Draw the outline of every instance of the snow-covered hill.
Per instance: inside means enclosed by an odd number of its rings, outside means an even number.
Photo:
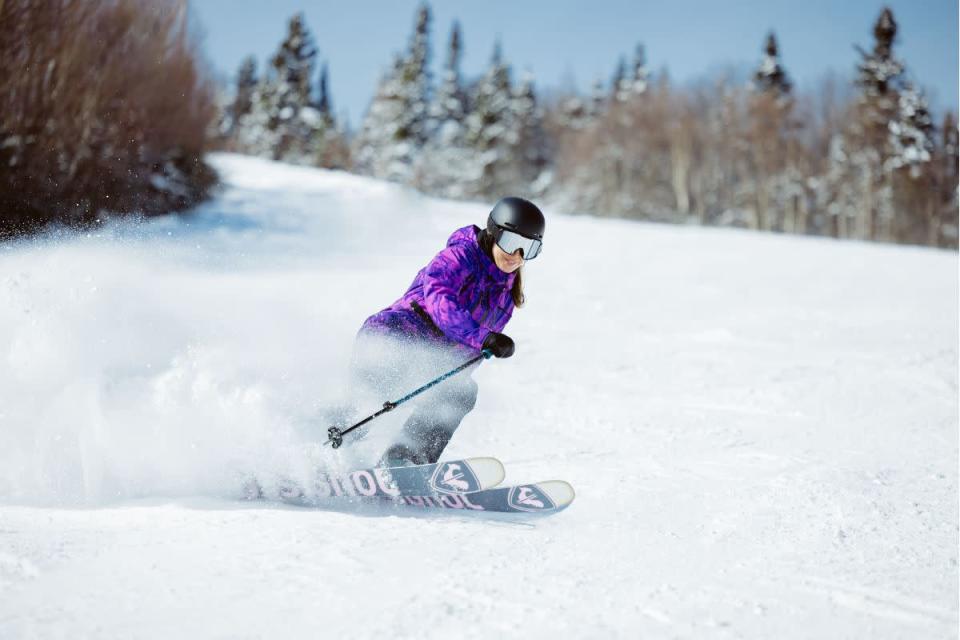
[[[956,253],[549,214],[544,253],[526,268],[528,303],[507,326],[518,346],[514,359],[484,363],[476,373],[481,397],[447,450],[450,455],[498,455],[507,465],[507,482],[565,478],[579,491],[571,509],[547,519],[484,520],[389,511],[322,511],[236,501],[237,474],[303,470],[316,453],[308,446],[326,427],[317,416],[340,394],[352,337],[365,317],[396,299],[454,228],[484,221],[489,204],[449,203],[365,178],[224,155],[214,158],[227,183],[222,195],[191,218],[115,224],[94,234],[48,238],[0,247],[0,638],[92,637],[427,637],[944,638],[957,634],[958,262]],[[344,451],[321,458],[331,464],[351,464]]]

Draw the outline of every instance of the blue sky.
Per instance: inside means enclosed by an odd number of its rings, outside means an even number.
[[[791,0],[487,0],[481,1],[452,0],[431,2],[434,68],[441,67],[452,21],[459,18],[465,43],[462,71],[468,76],[479,74],[488,61],[496,38],[501,39],[505,56],[516,73],[530,70],[540,88],[574,84],[585,91],[597,77],[609,80],[619,55],[631,56],[637,42],[645,44],[649,64],[654,72],[666,67],[674,81],[686,83],[730,67],[744,69],[758,63],[765,34],[773,28],[779,39],[783,64],[800,89],[812,88],[829,71],[849,76],[858,58],[853,45],[872,46],[872,26],[884,5],[891,7],[900,27],[896,49],[914,79],[927,90],[937,114],[958,104],[958,0]],[[288,17],[302,10],[322,57],[330,65],[330,88],[337,113],[348,113],[352,127],[359,125],[379,77],[394,53],[406,47],[419,0],[353,0],[346,2],[286,0],[193,0],[193,14],[201,24],[205,54],[219,74],[232,78],[244,55],[254,54],[261,70],[284,36]]]

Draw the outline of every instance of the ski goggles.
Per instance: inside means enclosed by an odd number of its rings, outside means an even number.
[[[505,252],[512,255],[520,248],[524,260],[532,260],[540,253],[542,246],[542,241],[524,236],[514,232],[498,227],[497,233],[495,237],[496,244]]]

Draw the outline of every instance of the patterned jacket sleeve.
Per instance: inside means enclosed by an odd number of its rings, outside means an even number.
[[[457,298],[457,290],[466,280],[472,268],[468,257],[463,247],[454,245],[444,249],[429,263],[424,272],[423,286],[425,310],[447,337],[451,339],[479,350],[490,330],[479,325],[467,310],[460,307]]]

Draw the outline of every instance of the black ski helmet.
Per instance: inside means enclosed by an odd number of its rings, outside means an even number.
[[[545,219],[539,208],[531,202],[518,197],[505,197],[498,201],[489,214],[487,222],[487,232],[494,238],[498,237],[497,228],[506,229],[527,237],[542,241],[545,228]]]

